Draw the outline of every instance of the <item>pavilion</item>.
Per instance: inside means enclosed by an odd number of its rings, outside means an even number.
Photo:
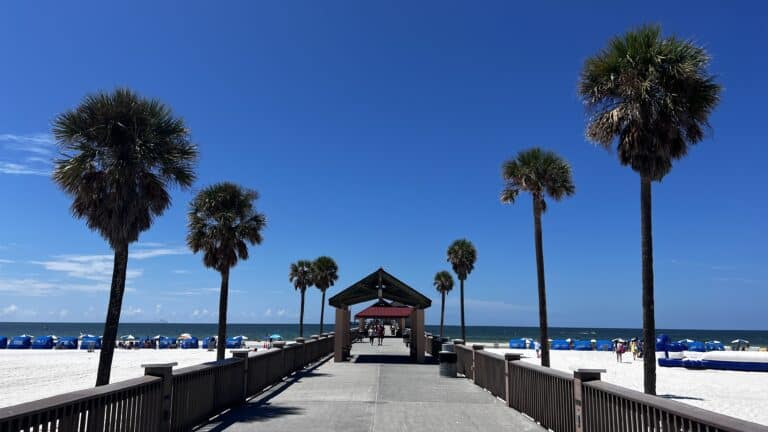
[[[371,318],[385,318],[385,316],[375,316],[382,314],[396,314],[398,318],[406,318],[405,314],[406,310],[411,323],[411,357],[419,363],[424,362],[426,340],[424,333],[424,310],[431,306],[431,300],[383,269],[380,268],[332,297],[327,302],[336,309],[335,318],[335,335],[334,358],[336,362],[346,361],[346,355],[351,348],[351,338],[350,327],[351,317],[350,306],[371,300],[378,299],[377,303],[361,312],[367,312]],[[396,306],[383,300],[395,302]],[[357,313],[356,318],[361,316]]]

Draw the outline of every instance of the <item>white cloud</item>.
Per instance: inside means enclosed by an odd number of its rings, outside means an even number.
[[[160,315],[162,310],[162,305],[160,304],[156,304],[155,307],[155,313],[158,315]]]
[[[50,169],[40,167],[36,167],[31,164],[26,164],[4,161],[0,161],[0,174],[23,175],[28,175],[49,176],[51,173]]]
[[[4,316],[8,315],[13,314],[18,311],[18,307],[14,304],[9,304],[11,305],[7,306],[0,310],[0,316]]]
[[[206,309],[195,309],[192,313],[192,317],[195,318],[204,318],[213,315]]]
[[[171,271],[175,274],[188,274],[189,272],[189,270],[178,269]]]
[[[61,309],[58,313],[58,314],[60,318],[64,318],[68,316],[69,314],[69,310],[67,309]]]
[[[286,313],[286,310],[284,309],[279,309],[277,312],[277,316],[279,317],[283,317]]]
[[[271,317],[272,315],[272,310],[271,308],[267,308],[265,312],[264,311],[264,316],[267,317]]]
[[[0,161],[0,174],[31,175],[49,176],[51,172],[52,158],[55,148],[55,142],[53,138],[50,134],[42,133],[34,134],[0,134],[0,155],[4,160]],[[32,154],[32,156],[22,156],[18,154],[21,153]]]
[[[0,264],[12,264],[16,261],[5,259],[0,259]]]
[[[129,253],[129,259],[134,259],[141,260],[155,257],[173,255],[181,255],[190,254],[191,252],[189,249],[181,247],[177,247],[173,248],[142,249],[135,251]]]
[[[143,310],[140,308],[135,308],[131,306],[128,306],[128,308],[122,310],[121,315],[127,317],[133,317],[138,316],[143,314]]]
[[[11,304],[0,309],[0,317],[13,318],[32,318],[37,316],[37,312],[33,310],[29,309],[23,309],[14,304]]]

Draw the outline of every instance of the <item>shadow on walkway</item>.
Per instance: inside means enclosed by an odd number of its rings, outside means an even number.
[[[303,414],[304,408],[292,406],[271,406],[270,401],[288,389],[291,385],[304,379],[333,375],[316,371],[327,359],[317,363],[306,369],[295,373],[272,387],[250,399],[246,404],[223,413],[212,421],[196,430],[207,432],[221,432],[234,424],[243,423],[253,423],[271,420],[280,417]]]
[[[351,360],[351,362],[365,364],[416,364],[408,355],[375,354],[357,354]],[[425,354],[425,364],[437,364],[438,362],[431,356]]]

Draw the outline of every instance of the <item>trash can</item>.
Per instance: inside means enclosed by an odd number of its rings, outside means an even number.
[[[439,353],[441,350],[442,345],[443,347],[443,338],[438,337],[434,337],[431,341],[431,351],[429,352],[433,353],[433,357],[435,353]]]
[[[440,351],[438,356],[439,360],[439,375],[443,377],[447,377],[454,378],[457,376],[457,354],[454,352],[444,351]]]

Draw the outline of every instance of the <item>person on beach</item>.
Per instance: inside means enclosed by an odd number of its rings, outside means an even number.
[[[636,341],[632,341],[630,344],[630,349],[632,353],[633,358],[633,362],[637,360],[638,348],[637,343]]]
[[[620,342],[618,342],[616,348],[616,350],[617,362],[621,363],[624,351],[625,350],[624,343]]]
[[[541,352],[541,346],[539,342],[535,341],[533,343],[537,358],[540,358]]]
[[[374,330],[373,326],[369,326],[368,331],[369,341],[371,346],[373,346],[374,342]]]

